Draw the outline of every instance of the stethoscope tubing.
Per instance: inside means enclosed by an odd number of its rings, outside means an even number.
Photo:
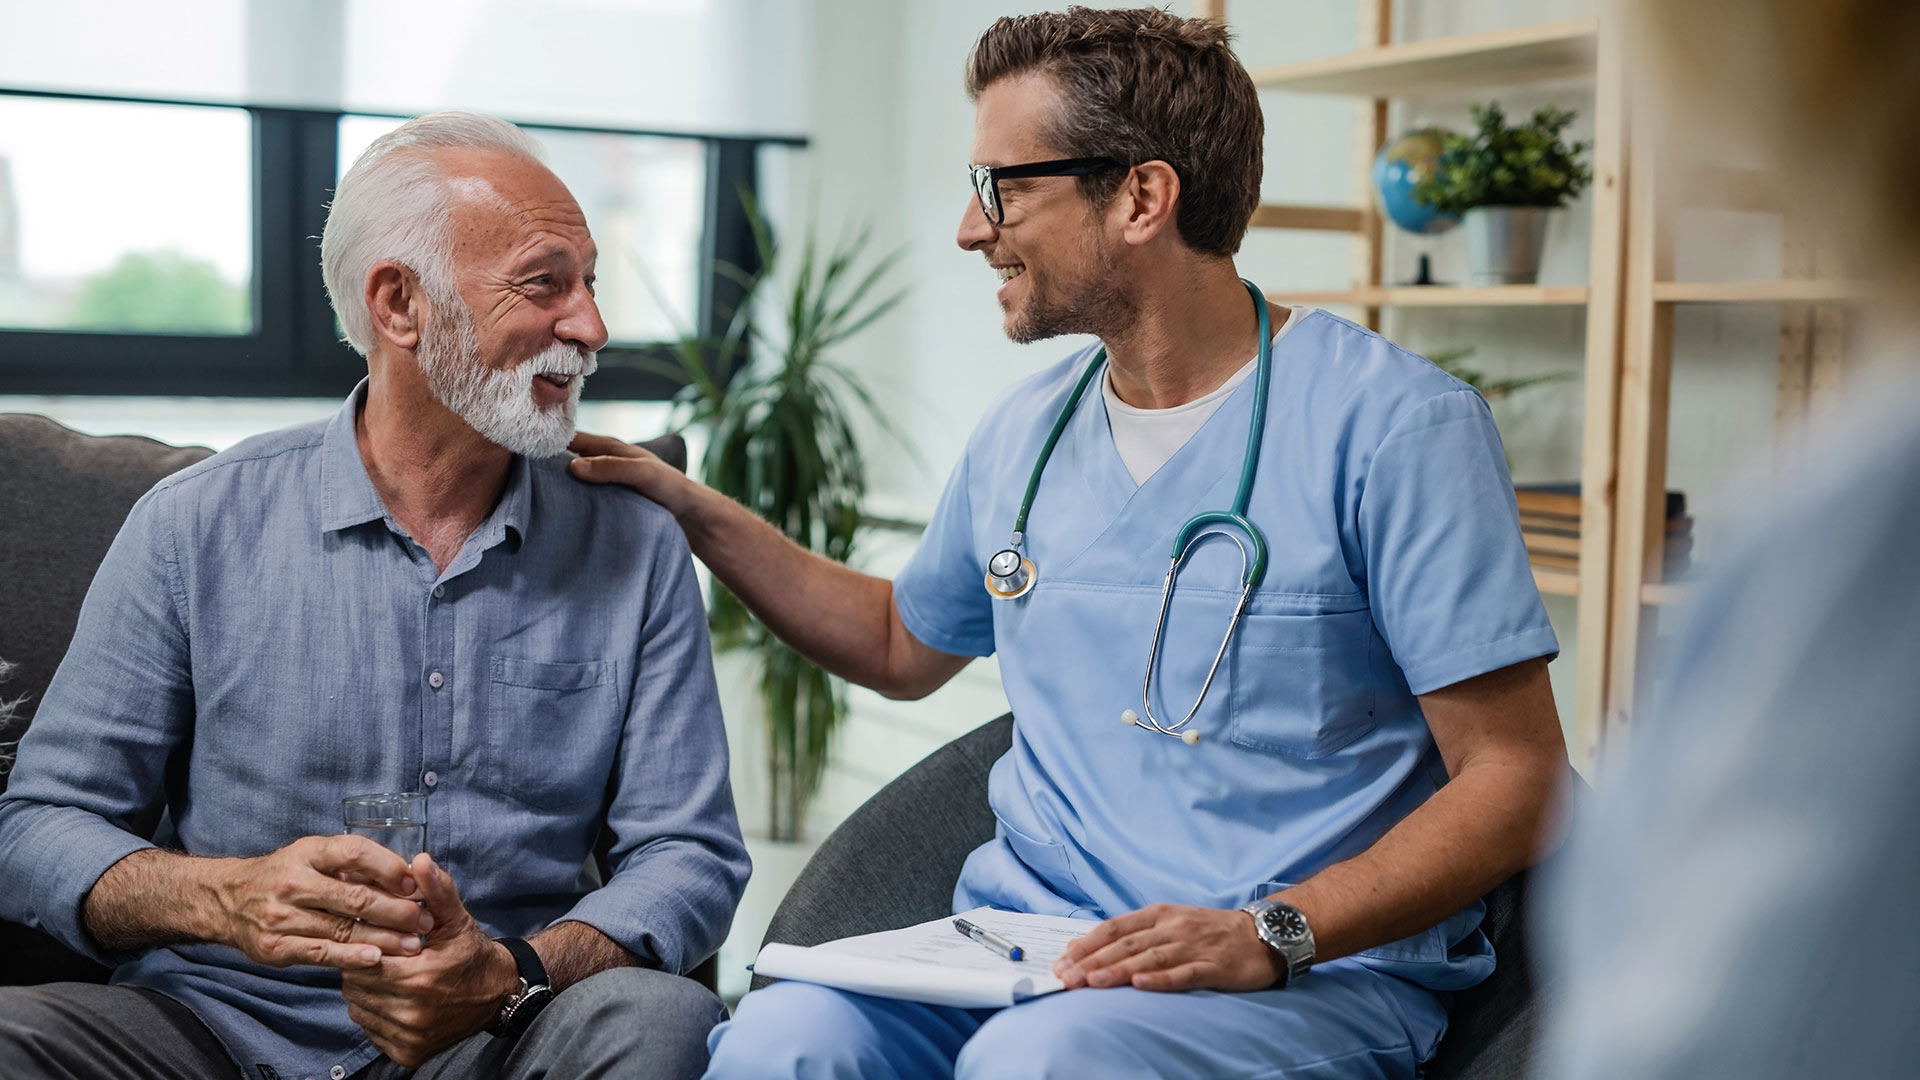
[[[1263,534],[1247,516],[1266,419],[1271,367],[1271,325],[1265,297],[1254,283],[1241,279],[1256,308],[1259,340],[1252,413],[1239,484],[1230,510],[1203,511],[1186,521],[1175,535],[1158,618],[1150,646],[1142,693],[1143,718],[1129,709],[1122,713],[1122,720],[1194,745],[1199,733],[1188,727],[1203,704],[1254,590],[1263,578],[1268,564],[1268,548]],[[1243,561],[1241,594],[1196,701],[1180,720],[1167,725],[1154,715],[1151,705],[1151,689],[1178,571],[1200,537],[1214,533],[1226,534],[1239,546]],[[1095,375],[1104,368],[1107,353],[1103,346],[1084,370],[1054,423],[1033,467],[1019,508],[1009,546],[990,559],[984,586],[995,599],[1014,600],[1032,591],[1038,572],[1024,550],[1027,522],[1047,463]],[[1251,546],[1243,545],[1229,530],[1244,534]],[[1011,568],[997,575],[996,563]]]

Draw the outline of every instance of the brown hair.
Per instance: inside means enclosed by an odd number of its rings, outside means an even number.
[[[1230,46],[1226,27],[1212,19],[1182,18],[1158,9],[1093,9],[1076,5],[1063,12],[999,18],[976,42],[967,60],[965,83],[970,100],[999,80],[1039,71],[1055,80],[1068,104],[1044,137],[1069,157],[1110,156],[1129,166],[1160,159],[1174,168],[1182,188],[1175,211],[1178,233],[1190,247],[1210,255],[1229,256],[1237,251],[1258,202],[1263,165],[1263,120],[1255,87]],[[1115,170],[1079,178],[1081,193],[1095,207],[1111,199],[1124,178]]]

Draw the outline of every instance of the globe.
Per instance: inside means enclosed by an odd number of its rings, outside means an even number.
[[[1442,213],[1418,201],[1413,194],[1415,185],[1431,176],[1442,155],[1444,129],[1425,128],[1408,132],[1383,147],[1374,160],[1372,178],[1381,211],[1396,225],[1410,232],[1427,235],[1443,233],[1458,224],[1459,217]]]

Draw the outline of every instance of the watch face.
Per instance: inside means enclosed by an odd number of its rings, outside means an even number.
[[[1269,931],[1279,940],[1290,943],[1305,940],[1309,932],[1304,916],[1296,909],[1289,907],[1275,907],[1264,912],[1262,917]]]

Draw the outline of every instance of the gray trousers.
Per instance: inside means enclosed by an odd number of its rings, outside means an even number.
[[[721,1001],[691,979],[639,968],[619,968],[589,978],[558,995],[519,1039],[509,1042],[483,1033],[462,1041],[413,1071],[381,1057],[356,1074],[354,1080],[462,1080],[499,1077],[503,1080],[625,1080],[693,1080],[707,1067],[706,1036],[726,1015]],[[158,993],[138,988],[67,983],[0,989],[0,1076],[7,1080],[246,1080],[216,1038],[186,1007]]]

